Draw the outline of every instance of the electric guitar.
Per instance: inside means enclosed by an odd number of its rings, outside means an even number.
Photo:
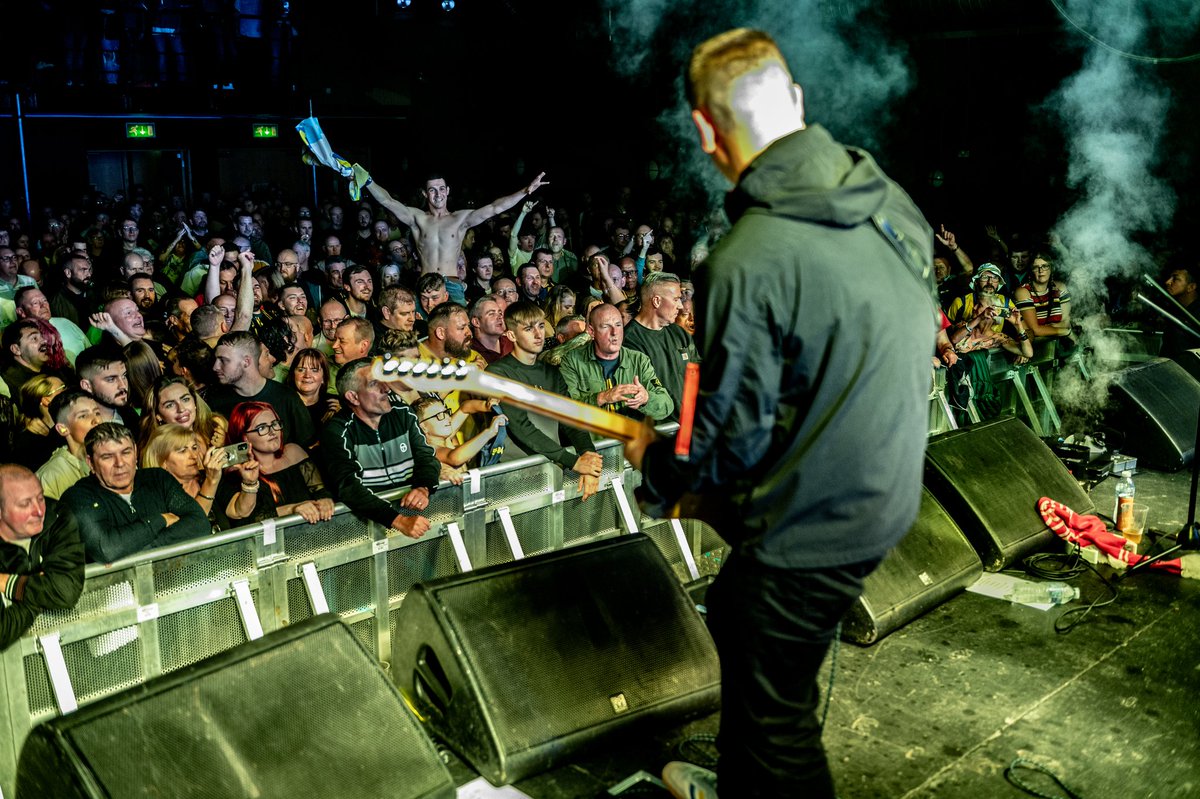
[[[402,360],[389,356],[376,356],[371,365],[371,377],[381,382],[398,382],[413,390],[441,393],[458,390],[483,397],[494,398],[588,432],[612,438],[626,443],[644,435],[648,424],[510,379],[495,375],[460,361],[445,360],[440,363]],[[712,524],[699,497],[686,495],[670,513],[669,517],[702,519]]]

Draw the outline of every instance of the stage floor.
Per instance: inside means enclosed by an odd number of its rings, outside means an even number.
[[[870,647],[840,644],[824,740],[841,799],[933,797],[974,799],[1028,796],[1007,782],[1003,772],[1017,757],[1048,767],[1082,798],[1200,797],[1200,583],[1167,575],[1139,573],[1120,583],[1115,603],[1097,609],[1070,633],[1056,634],[1052,624],[1064,608],[1043,611],[965,592]],[[523,780],[516,787],[535,799],[607,796],[609,787],[641,769],[657,776],[664,762],[678,758],[677,746],[691,735],[717,732],[718,713],[656,736],[634,735],[549,772]],[[1190,471],[1172,473],[1142,472],[1135,476],[1139,500],[1150,505],[1150,528],[1175,533],[1187,520]],[[1021,769],[1019,778],[1047,795],[1064,795],[1046,777]],[[1073,581],[1088,602],[1106,591],[1091,572]],[[1091,495],[1098,509],[1112,506],[1112,478],[1094,487]],[[451,754],[451,770],[460,785],[477,776]],[[645,784],[629,796],[667,796],[662,790]],[[828,658],[822,673],[822,695],[829,680],[831,663]]]

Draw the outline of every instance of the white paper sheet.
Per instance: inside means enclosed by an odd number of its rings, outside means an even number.
[[[483,776],[457,788],[457,799],[532,799],[528,795],[511,786],[493,787]]]
[[[983,573],[974,584],[966,588],[967,591],[1012,602],[1005,597],[1017,584],[1033,584],[1032,582],[1015,576],[999,573]],[[1050,603],[1018,603],[1044,611],[1055,606]]]

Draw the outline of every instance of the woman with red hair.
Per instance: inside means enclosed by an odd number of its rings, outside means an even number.
[[[279,415],[269,403],[252,401],[239,403],[232,409],[226,439],[229,445],[244,441],[249,444],[250,457],[259,464],[259,479],[252,484],[240,483],[236,472],[228,474],[221,484],[214,507],[225,513],[232,526],[241,523],[298,514],[311,523],[331,518],[334,506],[330,492],[326,489],[316,466],[302,447],[294,443],[285,444]],[[254,499],[253,507],[247,508],[247,496]]]

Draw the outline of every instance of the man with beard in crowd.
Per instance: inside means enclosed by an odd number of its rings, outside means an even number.
[[[229,418],[234,407],[241,402],[255,401],[269,403],[274,409],[282,425],[285,443],[294,442],[306,447],[311,446],[316,438],[310,414],[295,391],[267,378],[261,373],[262,345],[254,335],[247,331],[237,331],[221,336],[214,354],[213,372],[220,385],[210,387],[206,399],[213,410]]]
[[[61,289],[50,296],[52,314],[69,320],[80,327],[88,323],[89,316],[95,311],[95,301],[92,292],[93,265],[86,253],[72,251],[60,266],[63,279]]]
[[[129,397],[129,388],[126,365],[120,348],[110,343],[97,345],[86,349],[76,358],[76,370],[78,374],[80,388],[91,395],[102,407],[107,421],[115,421],[125,424],[136,423],[136,413],[128,407]]]
[[[366,265],[359,264],[348,268],[344,274],[345,298],[346,306],[352,316],[369,319],[373,316],[374,310],[372,303],[374,292],[374,283],[370,269]]]

